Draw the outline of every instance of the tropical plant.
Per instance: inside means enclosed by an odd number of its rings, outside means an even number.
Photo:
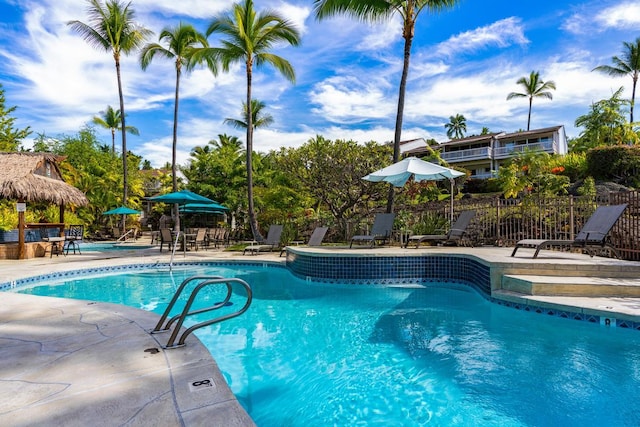
[[[505,165],[500,167],[498,171],[498,181],[506,198],[517,197],[520,193],[529,194],[536,193],[542,195],[553,195],[566,194],[566,190],[570,183],[569,178],[562,174],[564,167],[555,165],[552,155],[539,150],[525,150],[520,152]]]
[[[221,134],[218,139],[209,141],[206,145],[194,147],[190,154],[190,159],[186,167],[180,169],[189,182],[189,189],[217,201],[230,208],[232,212],[239,213],[240,208],[246,206],[241,202],[246,199],[246,184],[243,159],[244,155],[241,142],[237,137]]]
[[[391,147],[373,142],[366,143],[364,147],[354,141],[337,140],[333,142],[317,135],[298,148],[281,149],[278,165],[278,169],[283,171],[312,196],[319,210],[326,210],[330,213],[331,223],[344,240],[349,236],[349,224],[357,223],[364,218],[369,217],[385,198],[385,187],[361,179],[367,174],[388,164],[391,153]]]
[[[270,114],[262,113],[265,107],[265,103],[255,99],[251,99],[251,106],[252,122],[254,129],[261,127],[266,127],[273,123],[273,118]],[[226,118],[224,121],[225,124],[229,124],[237,129],[247,129],[247,124],[245,119],[247,116],[247,106],[246,102],[243,102],[243,106],[242,113],[243,119]]]
[[[404,42],[403,68],[399,87],[399,91],[394,138],[393,163],[397,162],[400,158],[400,146],[405,98],[406,87],[410,61],[411,48],[415,32],[417,18],[423,10],[432,11],[438,11],[452,7],[457,4],[459,0],[362,0],[358,1],[348,0],[314,0],[314,6],[317,19],[322,19],[341,14],[345,14],[360,20],[372,22],[389,19],[398,13],[402,21],[402,35]],[[387,205],[387,212],[393,212],[394,187],[390,184]]]
[[[595,67],[592,71],[598,71],[611,76],[616,77],[631,75],[632,79],[632,90],[630,106],[630,123],[634,123],[634,115],[635,95],[638,78],[640,74],[640,37],[638,37],[635,42],[623,42],[623,51],[621,57],[615,56],[611,60],[614,65],[603,65]]]
[[[466,118],[461,114],[456,114],[456,116],[450,116],[449,118],[450,122],[445,125],[447,137],[451,139],[459,139],[463,138],[465,133],[467,129],[466,124]]]
[[[15,111],[17,107],[15,106],[7,108],[5,105],[5,93],[1,83],[0,84],[0,151],[17,151],[20,145],[20,141],[24,139],[32,133],[29,126],[23,129],[16,129],[14,126],[16,118],[10,116]]]
[[[122,53],[126,55],[140,48],[148,36],[153,33],[149,30],[140,26],[134,22],[135,12],[131,7],[131,3],[124,4],[116,0],[107,0],[104,5],[98,0],[86,0],[89,4],[88,12],[89,22],[85,23],[77,20],[70,20],[67,24],[85,40],[89,45],[112,53],[115,63],[118,85],[122,139],[123,187],[123,204],[127,204],[128,190],[128,174],[126,137],[127,127],[125,121],[125,112],[121,76],[120,61]]]
[[[271,52],[274,44],[285,43],[294,46],[300,45],[300,34],[293,24],[277,13],[269,10],[262,12],[256,12],[252,0],[244,0],[244,2],[235,4],[231,11],[217,16],[211,22],[206,32],[207,36],[214,34],[219,34],[225,37],[220,48],[201,49],[201,55],[210,61],[219,60],[224,70],[228,71],[231,64],[240,62],[245,64],[246,80],[246,161],[247,177],[248,211],[250,225],[255,240],[262,242],[263,238],[258,227],[253,198],[253,166],[252,162],[253,146],[253,114],[251,110],[253,68],[269,64],[274,67],[286,78],[291,82],[295,82],[295,73],[293,68],[287,60]]]
[[[506,99],[509,100],[522,97],[528,98],[529,104],[527,127],[528,132],[530,129],[530,123],[533,98],[536,97],[551,99],[554,97],[549,90],[555,90],[556,86],[554,81],[543,81],[540,77],[538,71],[532,71],[529,77],[521,77],[516,83],[520,85],[523,89],[523,92],[513,92],[509,93]]]
[[[106,110],[100,112],[101,116],[93,116],[92,122],[95,124],[111,131],[112,141],[111,152],[115,154],[115,135],[116,131],[120,129],[121,124],[122,124],[120,116],[121,115],[120,110],[114,110],[109,104]],[[127,132],[134,135],[139,135],[138,129],[132,126],[127,126],[126,131]]]
[[[178,191],[177,164],[176,165],[179,97],[180,79],[183,68],[188,71],[196,65],[198,61],[194,61],[194,52],[199,48],[206,48],[208,44],[205,36],[197,31],[192,25],[181,23],[176,28],[164,28],[159,35],[159,42],[166,42],[167,48],[158,43],[149,43],[142,48],[140,56],[141,68],[145,71],[155,56],[159,55],[175,62],[175,68],[176,72],[174,106],[172,152],[172,176],[173,192]],[[175,229],[180,230],[178,205],[174,205]],[[209,68],[213,73],[217,74],[216,62],[208,61]]]
[[[634,131],[632,125],[626,122],[624,115],[626,111],[625,106],[630,102],[621,98],[623,87],[620,87],[617,91],[612,94],[611,98],[598,101],[592,104],[588,113],[580,116],[575,120],[575,126],[584,128],[580,135],[572,141],[570,145],[571,151],[578,151],[583,152],[596,147],[606,145],[615,145],[624,144],[630,142],[634,143],[640,141],[640,136]]]

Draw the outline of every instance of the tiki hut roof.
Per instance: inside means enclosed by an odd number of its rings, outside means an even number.
[[[58,205],[66,204],[85,205],[89,202],[84,193],[64,181],[58,167],[58,162],[65,158],[49,153],[11,152],[0,152],[0,198],[13,200],[34,201],[42,201],[54,203]]]

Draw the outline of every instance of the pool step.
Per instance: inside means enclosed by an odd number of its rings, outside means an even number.
[[[502,281],[502,289],[529,295],[554,296],[612,297],[640,297],[640,280],[624,278],[584,277],[543,276],[525,275],[504,275]]]

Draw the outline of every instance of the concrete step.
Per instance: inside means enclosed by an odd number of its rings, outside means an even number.
[[[640,279],[592,277],[535,276],[531,275],[504,275],[502,281],[502,289],[528,295],[555,296],[613,297],[640,297]]]

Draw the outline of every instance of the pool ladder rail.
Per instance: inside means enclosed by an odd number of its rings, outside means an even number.
[[[226,278],[219,276],[193,276],[184,280],[175,292],[173,297],[154,329],[150,333],[152,334],[170,331],[172,325],[177,322],[169,340],[164,348],[168,349],[184,347],[186,338],[197,329],[227,320],[241,315],[248,309],[252,301],[252,291],[250,285],[243,280],[236,278]],[[231,313],[225,314],[206,321],[200,322],[186,329],[179,339],[176,345],[174,344],[185,320],[189,316],[213,311],[227,306],[230,301],[233,292],[233,284],[240,284],[247,291],[247,298],[244,306],[240,309]],[[206,287],[217,285],[225,285],[227,289],[227,294],[223,301],[215,303],[213,306],[192,311],[190,309],[200,290]],[[169,314],[187,285],[195,280],[202,280],[193,289],[181,313],[172,317],[167,321]]]

